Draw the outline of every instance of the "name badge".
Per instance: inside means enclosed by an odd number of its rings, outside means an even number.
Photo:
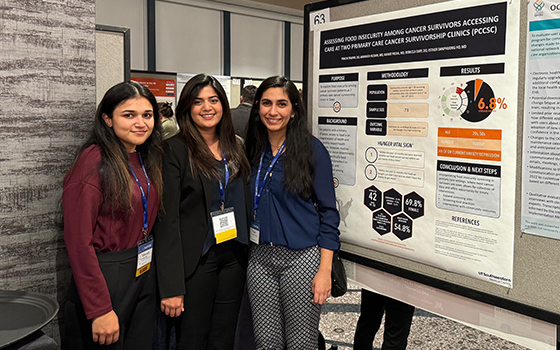
[[[251,220],[250,227],[250,241],[256,244],[259,244],[260,234],[260,226],[259,222],[255,220]]]
[[[138,255],[137,264],[136,277],[141,275],[150,269],[151,265],[153,249],[153,240],[152,236],[148,236],[147,238],[142,240],[138,242]]]
[[[235,222],[234,207],[230,207],[223,210],[214,211],[210,213],[212,219],[213,229],[217,244],[233,239],[237,237],[236,220]]]

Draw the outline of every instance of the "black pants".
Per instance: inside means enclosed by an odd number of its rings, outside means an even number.
[[[383,341],[382,350],[402,350],[406,349],[408,336],[409,335],[414,311],[414,306],[399,301],[385,296],[362,289],[361,313],[357,325],[354,341],[354,350],[371,350],[375,336],[380,327],[384,311],[385,313],[385,326]]]
[[[252,317],[250,304],[247,290],[246,285],[244,289],[236,330],[234,350],[255,350],[256,347],[254,339]]]
[[[93,342],[92,331],[92,323],[87,318],[80,300],[74,280],[72,279],[65,306],[64,317],[66,336],[66,345],[68,349],[124,350],[151,349],[155,312],[155,269],[153,265],[150,269],[139,277],[135,277],[137,265],[137,246],[124,251],[98,253],[97,257],[110,294],[113,310],[119,318],[119,339],[116,343],[109,345],[103,345]]]
[[[211,350],[229,350],[233,349],[237,320],[245,282],[247,261],[247,247],[235,241],[228,241],[211,247],[207,254],[203,256],[194,274],[186,280],[186,293],[184,299],[184,313],[176,319],[177,349],[182,350]]]

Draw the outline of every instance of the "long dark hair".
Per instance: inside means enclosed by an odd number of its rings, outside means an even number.
[[[284,171],[283,184],[285,189],[303,198],[309,198],[312,194],[314,163],[313,151],[311,147],[311,135],[308,129],[307,118],[301,97],[297,88],[289,79],[283,76],[274,76],[267,79],[261,83],[256,93],[247,128],[246,153],[252,167],[259,162],[261,153],[265,151],[268,143],[268,132],[260,117],[260,105],[263,93],[270,88],[282,88],[291,103],[294,116],[287,124],[286,139],[286,148],[284,154]]]
[[[120,210],[127,212],[131,209],[133,185],[135,185],[130,175],[128,165],[128,152],[111,127],[109,127],[103,119],[104,114],[112,118],[115,108],[120,104],[130,99],[141,97],[146,98],[152,106],[154,122],[154,127],[151,134],[143,144],[136,147],[136,151],[141,154],[149,179],[160,195],[161,204],[162,185],[161,162],[163,153],[161,143],[161,123],[156,99],[147,88],[133,81],[128,81],[113,86],[106,92],[97,109],[92,132],[80,151],[80,153],[91,145],[97,145],[101,151],[101,161],[99,165],[99,171],[104,201],[109,204],[111,210]]]
[[[229,103],[225,92],[222,86],[217,79],[210,75],[202,74],[198,74],[190,79],[182,90],[175,114],[180,130],[180,135],[188,147],[190,155],[190,164],[192,175],[201,175],[208,178],[219,179],[220,175],[214,156],[207,145],[195,124],[190,113],[191,108],[199,94],[200,90],[207,86],[213,87],[222,105],[222,117],[216,128],[216,133],[218,137],[220,148],[227,159],[231,174],[231,178],[242,177],[247,177],[250,172],[249,163],[245,157],[241,143],[237,141],[231,115]]]

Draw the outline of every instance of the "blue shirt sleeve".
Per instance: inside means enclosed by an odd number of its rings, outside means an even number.
[[[339,213],[336,207],[336,198],[334,186],[334,182],[332,172],[332,165],[328,151],[320,141],[314,137],[313,139],[315,160],[315,169],[313,183],[313,190],[315,194],[319,212],[321,216],[319,234],[317,241],[318,245],[323,248],[335,251],[340,248],[339,231],[338,229],[340,221]]]
[[[257,217],[260,227],[260,235],[259,240],[261,244],[269,244],[285,246],[293,250],[304,249],[316,245],[331,250],[338,250],[340,246],[338,226],[340,220],[336,205],[331,161],[328,152],[318,139],[313,138],[311,144],[313,148],[315,159],[315,170],[313,180],[313,189],[320,217],[315,208],[312,198],[303,199],[290,192],[286,191],[283,185],[283,154],[278,160],[271,177],[267,179],[262,194],[257,213]],[[259,183],[263,183],[266,170],[271,162],[272,155],[269,147],[264,156],[262,169]],[[254,200],[255,188],[256,169],[253,169],[252,184],[252,201]]]

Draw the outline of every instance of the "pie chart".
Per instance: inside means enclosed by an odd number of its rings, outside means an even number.
[[[452,117],[460,117],[469,122],[475,123],[483,121],[492,113],[492,109],[488,108],[490,99],[494,98],[494,93],[491,87],[481,79],[475,79],[468,82],[460,87],[453,87],[445,90],[441,98],[441,105],[444,113]],[[479,108],[481,105],[483,108]]]

